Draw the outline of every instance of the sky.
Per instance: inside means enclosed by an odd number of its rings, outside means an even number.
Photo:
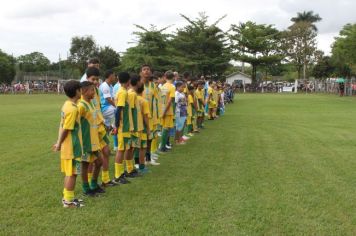
[[[319,30],[318,39],[318,47],[326,53],[330,53],[330,46],[344,25],[348,23],[356,23],[356,1],[352,0],[265,0],[261,1],[253,0],[204,0],[174,0],[131,0],[127,1],[113,0],[21,0],[0,0],[1,5],[0,12],[0,49],[9,54],[17,56],[37,51],[41,52],[53,62],[58,61],[59,57],[66,58],[69,52],[71,37],[76,36],[92,35],[99,46],[109,46],[119,52],[123,52],[129,47],[133,46],[134,36],[132,32],[137,30],[133,24],[137,24],[148,27],[152,24],[160,28],[172,25],[166,32],[172,32],[188,23],[179,14],[183,14],[191,18],[197,18],[199,12],[205,12],[209,17],[209,22],[213,23],[222,16],[226,14],[226,18],[221,21],[218,26],[227,31],[231,24],[236,24],[250,20],[262,24],[272,24],[280,30],[286,29],[291,23],[290,18],[296,16],[297,12],[312,11],[320,15],[322,21],[316,24]]]

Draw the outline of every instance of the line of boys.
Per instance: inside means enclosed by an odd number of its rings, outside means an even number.
[[[61,121],[58,140],[54,147],[55,151],[61,151],[61,168],[65,176],[62,202],[64,207],[79,207],[84,206],[82,200],[74,198],[74,191],[76,176],[81,173],[83,191],[84,195],[95,196],[106,191],[98,185],[98,178],[103,162],[102,181],[103,187],[129,183],[128,178],[138,177],[147,172],[146,161],[155,163],[151,158],[157,159],[157,153],[167,152],[171,147],[169,131],[175,128],[175,138],[176,144],[184,144],[187,138],[183,135],[184,126],[187,126],[189,135],[199,132],[199,128],[203,127],[205,104],[209,104],[209,119],[214,119],[216,115],[216,104],[220,104],[220,97],[215,95],[215,85],[211,83],[207,97],[204,93],[204,81],[199,81],[192,83],[180,81],[174,82],[174,74],[169,71],[164,74],[164,78],[151,77],[151,68],[147,65],[142,65],[140,77],[132,76],[125,72],[119,73],[119,81],[121,85],[116,97],[115,127],[112,133],[118,137],[118,148],[115,158],[115,178],[110,180],[108,168],[109,163],[109,141],[100,108],[100,100],[97,88],[99,75],[99,70],[95,67],[86,69],[87,81],[80,83],[76,81],[68,81],[63,88],[68,98],[62,108]],[[135,169],[135,160],[138,165]],[[125,172],[124,161],[127,167]]]

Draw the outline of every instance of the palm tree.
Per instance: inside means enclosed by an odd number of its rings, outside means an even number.
[[[313,30],[317,31],[317,28],[314,23],[321,21],[322,19],[318,14],[314,14],[314,12],[312,11],[303,11],[302,13],[300,12],[297,13],[297,17],[295,17],[291,18],[291,21],[295,23],[304,22],[308,22],[310,23]]]

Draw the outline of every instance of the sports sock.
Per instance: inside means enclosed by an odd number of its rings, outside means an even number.
[[[94,190],[95,189],[98,187],[97,180],[93,179],[92,179],[90,183],[90,189]]]
[[[89,183],[82,183],[83,192],[88,192],[90,189]]]
[[[91,182],[93,175],[93,173],[88,172],[88,182]]]
[[[110,180],[109,171],[102,171],[102,182],[104,183],[108,183]]]
[[[69,191],[65,189],[64,188],[63,194],[64,192],[64,197],[63,195],[64,200],[68,202],[72,202],[74,199],[74,191]]]
[[[126,162],[127,172],[130,173],[133,171],[133,164],[132,160],[126,160]]]
[[[123,164],[115,163],[115,178],[119,178],[124,172],[124,166]]]

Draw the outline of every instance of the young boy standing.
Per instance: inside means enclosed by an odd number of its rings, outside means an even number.
[[[95,89],[93,83],[89,82],[89,77],[94,76],[87,72],[88,80],[81,83],[82,98],[78,104],[78,112],[80,117],[83,143],[82,170],[81,177],[82,175],[82,181],[83,193],[88,196],[94,196],[98,193],[104,193],[105,191],[99,187],[97,182],[101,167],[102,163],[101,151],[99,138],[98,123],[97,125],[98,114],[96,109],[92,101],[95,95]],[[93,174],[89,186],[88,174],[89,164],[95,163]]]
[[[133,130],[132,114],[131,109],[129,105],[128,98],[128,92],[127,90],[130,84],[130,75],[126,72],[121,72],[119,75],[119,81],[121,86],[117,94],[116,106],[117,106],[115,117],[115,129],[113,133],[118,135],[118,150],[115,157],[115,178],[114,182],[116,183],[125,184],[130,183],[125,177],[124,162],[123,164],[124,159],[124,155],[125,151],[130,149],[131,143],[131,133]]]
[[[162,103],[160,108],[162,112],[162,118],[161,116],[162,122],[162,134],[161,147],[160,151],[164,152],[168,152],[167,151],[166,145],[169,138],[169,133],[170,129],[174,128],[174,109],[173,109],[175,105],[175,92],[176,88],[173,84],[174,75],[172,71],[167,71],[164,76],[166,81],[164,85],[161,88],[161,101]]]
[[[61,108],[61,119],[58,139],[56,143],[53,147],[54,151],[61,151],[61,171],[65,174],[63,196],[63,207],[67,208],[71,208],[84,206],[82,203],[74,198],[74,192],[77,174],[80,174],[80,164],[82,153],[82,138],[80,120],[78,113],[77,102],[80,98],[81,95],[80,90],[80,84],[78,81],[70,80],[64,86],[64,91],[68,99]]]
[[[184,94],[185,85],[183,82],[179,81],[176,82],[176,87],[177,91],[175,95],[176,110],[175,114],[176,126],[176,131],[175,138],[176,144],[185,144],[184,140],[182,139],[184,126],[187,118],[187,101],[185,93]]]

